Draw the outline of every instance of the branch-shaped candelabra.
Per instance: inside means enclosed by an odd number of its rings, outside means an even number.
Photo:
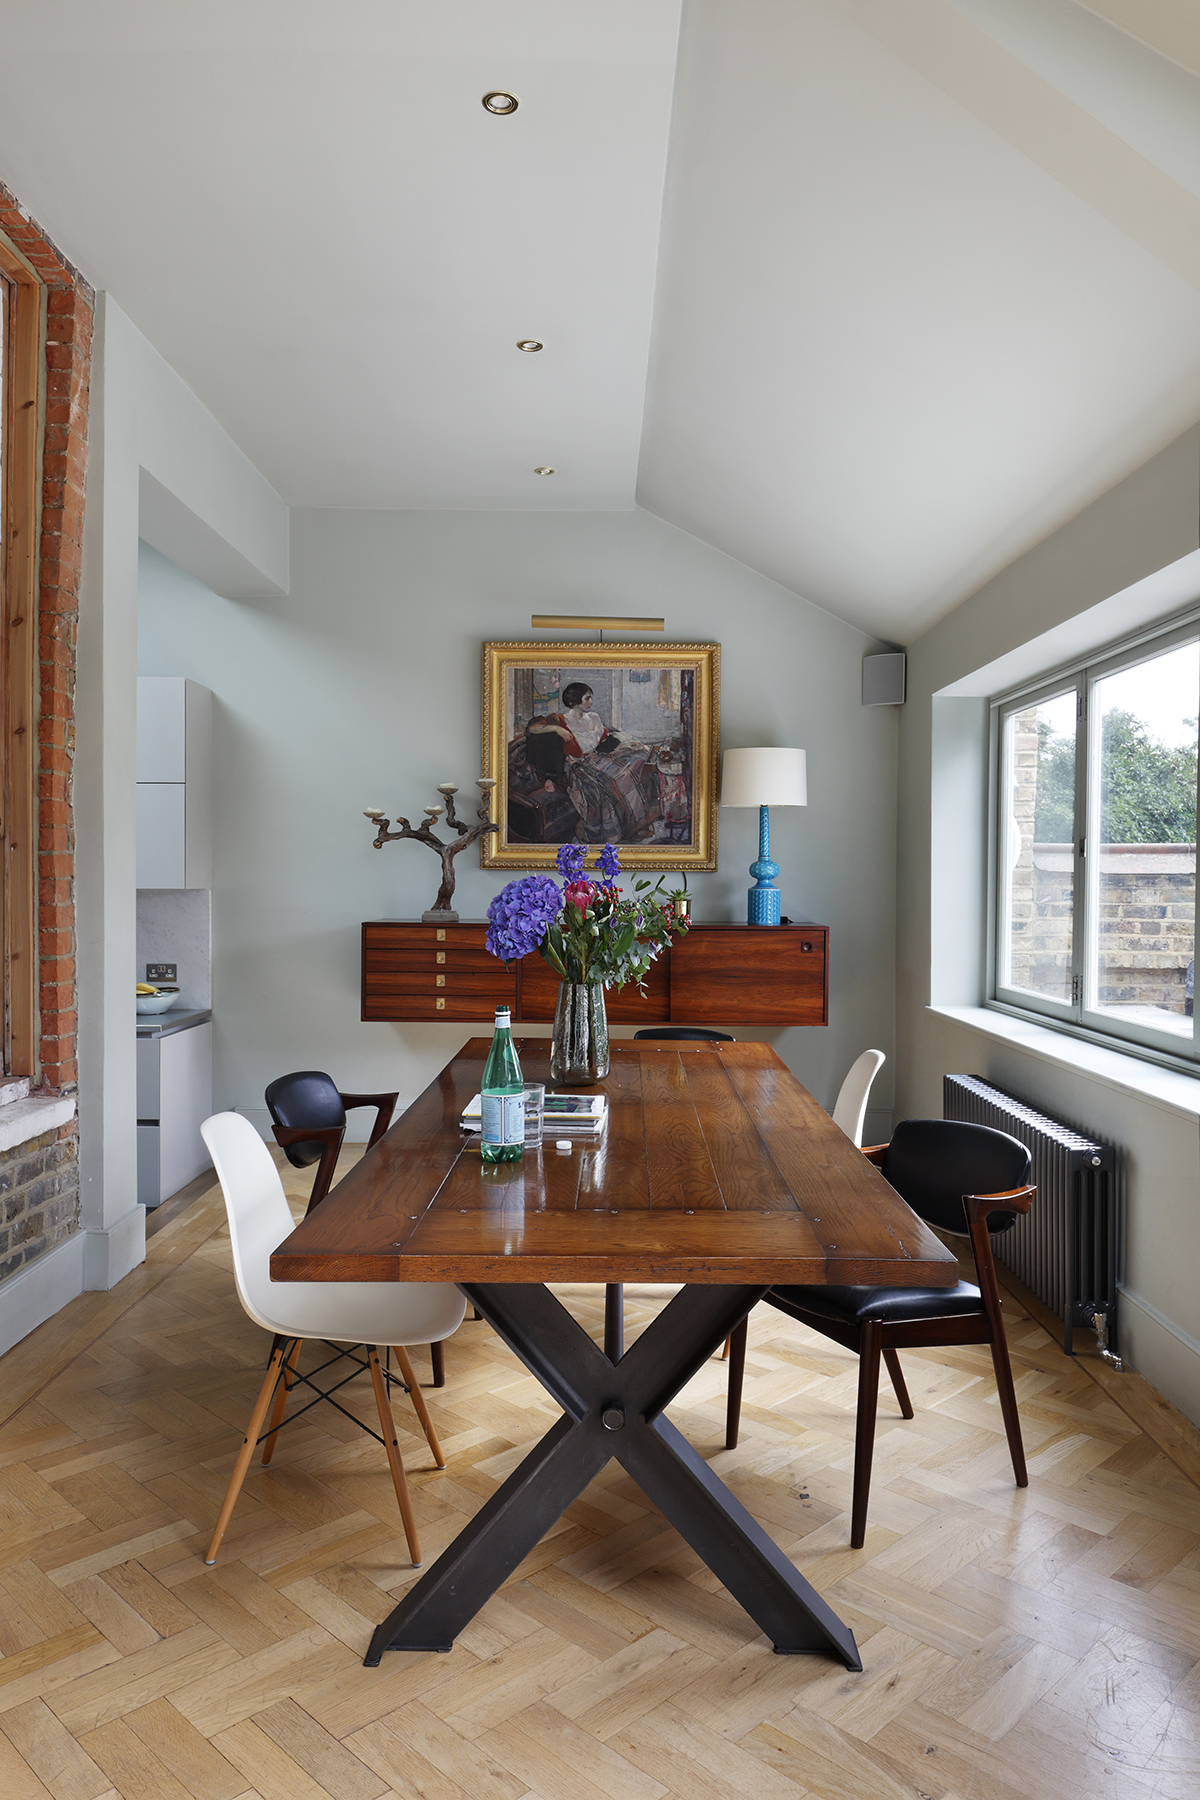
[[[477,815],[479,822],[471,827],[456,817],[454,797],[458,790],[457,784],[446,782],[438,784],[437,791],[444,797],[445,805],[424,807],[425,819],[415,830],[408,819],[401,817],[397,820],[400,830],[389,830],[390,821],[379,808],[365,809],[365,816],[378,826],[374,847],[378,849],[386,842],[408,839],[426,844],[439,855],[442,868],[442,879],[433,908],[422,914],[422,923],[458,923],[458,914],[452,907],[455,883],[454,858],[482,836],[499,830],[498,824],[489,821],[490,791],[497,785],[493,778],[479,777],[476,784],[481,791]],[[447,842],[435,835],[433,829],[444,810],[447,825],[455,830],[457,837]]]

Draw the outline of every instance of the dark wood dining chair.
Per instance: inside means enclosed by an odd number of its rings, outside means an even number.
[[[292,1166],[299,1169],[318,1164],[305,1215],[322,1203],[331,1186],[347,1125],[347,1111],[362,1107],[375,1107],[376,1116],[367,1145],[368,1150],[386,1133],[392,1119],[399,1093],[366,1094],[342,1093],[327,1073],[319,1071],[297,1071],[278,1078],[267,1086],[264,1097],[273,1122],[274,1136]],[[430,1345],[434,1387],[445,1386],[444,1345],[439,1342]]]
[[[1018,1213],[1028,1212],[1037,1190],[1029,1181],[1032,1163],[1028,1148],[1010,1135],[979,1125],[944,1120],[907,1120],[897,1126],[890,1144],[862,1150],[918,1216],[938,1229],[970,1238],[979,1286],[961,1281],[949,1289],[903,1289],[860,1286],[784,1286],[772,1288],[764,1299],[784,1313],[859,1354],[859,1378],[850,1546],[861,1549],[865,1538],[881,1358],[886,1366],[904,1419],[914,1416],[897,1353],[900,1348],[984,1344],[990,1347],[1002,1416],[1017,1487],[1029,1485],[991,1245],[992,1237],[1011,1228]],[[726,1446],[737,1445],[747,1333],[745,1320],[733,1335],[727,1406]]]

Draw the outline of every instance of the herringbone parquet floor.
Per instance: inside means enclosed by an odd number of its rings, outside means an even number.
[[[251,1472],[215,1569],[201,1558],[269,1347],[237,1307],[219,1195],[160,1216],[148,1263],[110,1296],[86,1296],[0,1363],[0,1395],[32,1394],[0,1427],[0,1794],[7,1800],[378,1800],[601,1800],[989,1800],[993,1796],[1093,1800],[1194,1800],[1200,1792],[1200,1489],[1018,1303],[1005,1301],[1032,1480],[1026,1493],[1013,1489],[986,1350],[905,1354],[917,1419],[904,1424],[884,1383],[867,1547],[847,1549],[855,1380],[852,1357],[763,1307],[752,1318],[742,1445],[721,1452],[725,1371],[715,1360],[686,1390],[672,1416],[857,1633],[866,1669],[858,1676],[817,1658],[781,1658],[613,1464],[446,1655],[389,1656],[376,1672],[360,1666],[368,1635],[412,1578],[383,1450],[324,1406],[282,1436],[272,1469]],[[447,1388],[428,1395],[449,1463],[438,1473],[402,1396],[395,1407],[427,1564],[555,1416],[542,1391],[483,1324],[467,1321],[447,1346]],[[559,1290],[598,1338],[602,1326],[599,1290]],[[631,1332],[663,1302],[668,1290],[627,1290]],[[342,1393],[371,1418],[367,1378]]]

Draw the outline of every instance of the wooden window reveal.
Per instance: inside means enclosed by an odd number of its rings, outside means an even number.
[[[36,715],[39,486],[43,408],[41,382],[45,289],[20,258],[0,237],[0,520],[0,753],[0,846],[2,850],[4,1011],[3,1057],[5,1073],[35,1076],[38,965],[36,935]]]

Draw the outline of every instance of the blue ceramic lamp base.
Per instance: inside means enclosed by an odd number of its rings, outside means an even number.
[[[781,917],[780,892],[772,883],[780,871],[779,866],[770,859],[769,832],[769,808],[763,804],[760,808],[760,835],[758,859],[750,865],[749,872],[755,879],[755,885],[748,890],[748,925],[779,926]]]

